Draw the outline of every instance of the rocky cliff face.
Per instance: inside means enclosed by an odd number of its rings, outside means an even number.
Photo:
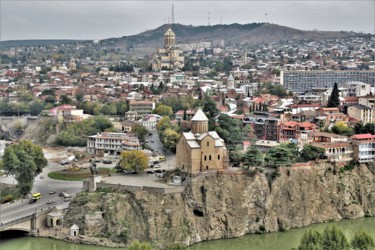
[[[257,174],[251,177],[244,174],[203,174],[191,180],[184,193],[166,194],[156,194],[144,191],[128,192],[117,192],[106,190],[93,193],[82,193],[74,199],[65,218],[67,226],[74,223],[78,224],[86,236],[103,237],[110,238],[113,242],[124,243],[137,239],[141,241],[151,241],[157,246],[161,247],[172,242],[177,242],[189,245],[202,241],[223,238],[237,237],[248,233],[271,232],[305,226],[311,224],[346,218],[356,218],[375,214],[375,167],[361,166],[353,170],[340,173],[334,170],[331,165],[322,165],[309,168],[301,169],[281,168],[278,176],[271,177],[264,174]]]

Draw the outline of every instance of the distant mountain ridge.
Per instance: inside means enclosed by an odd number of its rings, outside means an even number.
[[[305,39],[310,40],[320,40],[342,38],[357,36],[368,36],[372,34],[366,34],[344,31],[305,31],[275,24],[265,23],[257,23],[241,24],[236,23],[229,24],[206,26],[197,26],[177,24],[165,24],[154,29],[139,33],[138,35],[125,36],[117,38],[110,38],[101,40],[100,44],[108,46],[117,46],[131,48],[155,48],[163,45],[163,35],[170,26],[176,35],[177,43],[189,43],[205,41],[211,41],[221,39],[227,42],[255,44],[266,42],[266,43],[292,39],[299,40]],[[0,47],[23,46],[54,45],[58,45],[66,43],[83,43],[90,40],[68,40],[40,39],[38,40],[12,40],[0,42]]]
[[[170,26],[176,35],[177,43],[188,43],[221,39],[227,42],[256,44],[266,42],[276,42],[282,40],[292,40],[290,39],[300,40],[304,39],[311,40],[320,40],[342,38],[357,36],[367,36],[372,34],[365,34],[353,32],[341,31],[305,31],[279,25],[267,23],[257,23],[241,24],[233,23],[235,24],[224,25],[202,26],[196,26],[177,24],[167,25],[163,25],[155,29],[146,31],[136,35],[126,36],[119,38],[115,38],[105,39],[100,42],[103,44],[124,45],[148,48],[163,45],[163,35]]]
[[[36,46],[55,45],[67,44],[68,43],[82,42],[83,40],[62,39],[61,39],[30,39],[26,40],[12,40],[0,41],[0,47],[21,47]]]

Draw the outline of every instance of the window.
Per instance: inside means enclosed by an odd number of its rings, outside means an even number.
[[[206,154],[204,157],[204,161],[208,160],[206,158]]]
[[[220,160],[220,155],[218,155],[218,160]]]
[[[209,159],[211,162],[211,155],[209,155]]]
[[[207,140],[207,147],[209,147],[209,142]]]

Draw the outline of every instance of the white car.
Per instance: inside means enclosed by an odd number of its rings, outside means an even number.
[[[156,173],[155,176],[160,178],[164,177],[165,173]]]

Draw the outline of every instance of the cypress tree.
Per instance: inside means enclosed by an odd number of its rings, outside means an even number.
[[[338,87],[336,82],[335,81],[331,95],[328,101],[327,107],[338,107],[340,104],[339,96],[339,92]]]

